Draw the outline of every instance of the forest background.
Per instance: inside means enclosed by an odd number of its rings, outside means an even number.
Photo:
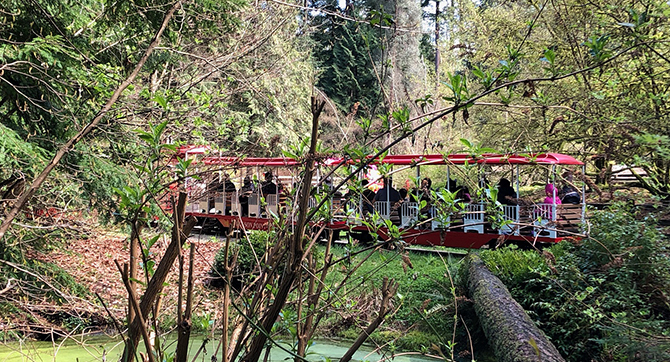
[[[8,0],[0,4],[0,187],[3,222],[0,228],[0,258],[6,263],[27,263],[31,250],[59,246],[59,241],[77,238],[79,220],[91,217],[107,222],[132,222],[132,215],[120,202],[128,185],[146,185],[147,170],[136,166],[151,152],[142,146],[161,123],[160,140],[152,145],[208,144],[223,155],[278,156],[310,137],[313,112],[312,97],[326,101],[317,127],[322,150],[339,150],[351,154],[373,154],[392,145],[394,153],[445,153],[463,150],[463,138],[471,152],[485,146],[504,152],[552,151],[569,153],[586,162],[596,184],[607,184],[612,163],[640,166],[648,176],[637,179],[647,199],[657,201],[669,199],[670,145],[667,102],[670,64],[667,36],[670,7],[665,1],[424,1],[285,2],[281,1],[124,1]]]

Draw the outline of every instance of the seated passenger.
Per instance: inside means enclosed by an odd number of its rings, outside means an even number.
[[[581,199],[580,194],[574,186],[573,181],[573,176],[572,172],[567,171],[562,175],[565,181],[565,183],[560,192],[561,198],[562,203],[567,204],[581,204]]]
[[[545,192],[546,196],[544,200],[544,204],[561,204],[561,200],[558,196],[558,191],[554,185],[552,184],[547,184],[545,187]]]
[[[244,177],[244,182],[240,190],[239,200],[241,208],[241,212],[243,217],[249,217],[249,197],[254,191],[254,187],[249,176]]]
[[[471,201],[471,196],[470,196],[468,187],[464,186],[459,186],[455,188],[456,195],[456,199],[461,202],[468,203],[472,202]]]
[[[236,191],[236,187],[230,179],[229,175],[227,173],[223,175],[224,183],[223,191],[225,191],[225,206],[224,215],[231,215],[232,203],[232,196]]]
[[[546,219],[553,220],[553,205],[557,205],[561,204],[561,200],[557,195],[558,190],[556,188],[553,184],[547,184],[545,187],[545,192],[546,196],[543,203],[540,207],[539,214],[533,217],[541,217],[542,219]]]
[[[392,187],[392,179],[388,177],[383,178],[384,187],[378,190],[374,197],[374,201],[390,201],[392,204],[400,200],[400,195],[398,191]]]
[[[273,175],[271,171],[267,171],[265,174],[265,181],[262,183],[261,188],[261,192],[264,197],[267,195],[272,194],[276,194],[278,193],[278,189],[277,185],[273,182]]]
[[[408,194],[408,190],[405,188],[401,188],[399,191],[400,198],[400,202],[404,202],[407,201]]]
[[[426,177],[427,178],[422,179],[421,184],[421,192],[423,195],[427,195],[427,197],[430,197],[432,184],[432,180],[430,178]]]
[[[374,191],[368,188],[369,181],[364,179],[360,182],[363,188],[362,197],[362,201],[363,213],[372,213],[374,210],[374,203],[376,195]]]
[[[514,189],[511,185],[510,181],[505,178],[501,178],[499,182],[497,187],[498,191],[497,196],[497,200],[500,204],[505,205],[516,205],[517,203],[516,199],[517,195]]]

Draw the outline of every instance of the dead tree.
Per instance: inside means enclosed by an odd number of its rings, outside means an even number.
[[[468,290],[484,333],[498,361],[503,362],[534,362],[538,361],[547,362],[565,362],[555,347],[529,317],[521,306],[514,300],[502,281],[490,272],[479,257],[475,254],[470,254],[467,260],[468,264]]]

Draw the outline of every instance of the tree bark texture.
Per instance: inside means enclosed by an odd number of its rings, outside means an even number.
[[[484,332],[498,362],[561,362],[565,361],[554,346],[528,316],[522,307],[514,300],[502,281],[490,272],[481,259],[475,254],[471,254],[468,258],[468,290]]]

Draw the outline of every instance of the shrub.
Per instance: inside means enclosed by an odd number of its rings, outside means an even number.
[[[233,267],[233,279],[232,283],[234,287],[238,287],[243,283],[244,279],[259,271],[259,261],[263,263],[265,253],[274,243],[275,232],[267,231],[253,230],[248,235],[248,241],[245,239],[241,239],[231,247],[229,260],[232,264],[232,256],[236,251],[237,255],[237,262]],[[209,274],[216,279],[225,276],[225,247],[222,247],[216,254],[212,269]],[[215,287],[218,283],[213,283]]]
[[[642,218],[619,204],[605,211],[594,211],[592,217],[592,234],[579,245],[561,243],[541,253],[536,251],[522,251],[511,248],[498,251],[482,252],[482,257],[492,271],[501,278],[517,301],[524,307],[569,361],[606,360],[666,361],[670,358],[667,336],[670,325],[670,310],[665,292],[670,284],[667,242],[657,230],[653,218]]]

